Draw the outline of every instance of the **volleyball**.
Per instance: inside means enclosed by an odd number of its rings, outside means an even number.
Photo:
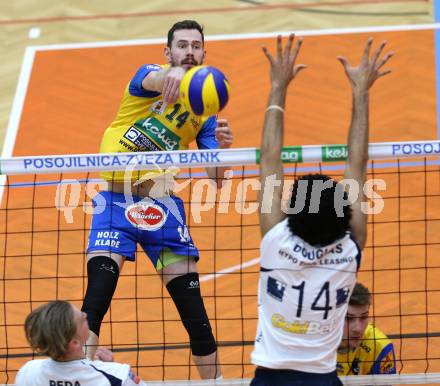
[[[186,72],[181,82],[180,89],[180,97],[183,104],[188,111],[198,116],[204,116],[215,115],[225,107],[228,101],[229,97],[230,88],[228,80],[222,72],[216,68],[211,66],[196,66]]]

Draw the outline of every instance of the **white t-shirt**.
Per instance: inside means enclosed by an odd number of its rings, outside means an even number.
[[[130,370],[130,365],[112,362],[92,361],[85,359],[62,362],[55,361],[51,359],[36,359],[28,362],[20,369],[17,375],[15,384],[18,386],[134,386],[140,383],[135,381],[136,377]]]
[[[286,218],[266,233],[261,242],[261,264],[258,295],[258,323],[255,346],[251,358],[254,364],[273,369],[290,369],[314,373],[326,373],[334,371],[336,367],[336,353],[342,337],[344,323],[349,297],[356,281],[356,276],[360,260],[360,250],[350,233],[330,245],[323,247],[313,247],[291,232]]]

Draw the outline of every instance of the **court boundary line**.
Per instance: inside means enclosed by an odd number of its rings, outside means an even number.
[[[244,262],[240,264],[229,267],[218,271],[212,274],[201,275],[199,279],[200,282],[211,281],[234,272],[256,265],[260,262],[260,257],[258,257],[251,260]]]
[[[26,97],[31,76],[35,57],[36,50],[25,49],[24,55],[20,72],[14,97],[10,115],[2,149],[2,158],[7,157],[12,157],[13,151],[14,149]],[[4,189],[7,176],[0,174],[0,203],[2,202]]]
[[[293,32],[300,36],[318,36],[352,34],[363,33],[394,32],[401,31],[436,30],[440,30],[440,19],[439,22],[426,24],[418,24],[412,25],[408,24],[402,25],[374,26],[370,27],[366,26],[362,27],[338,28],[311,30],[297,30],[285,31],[263,32],[236,34],[205,35],[205,41],[243,40],[270,38],[275,37],[279,34],[285,36]],[[102,48],[122,46],[149,45],[166,43],[166,38],[151,38],[149,39],[140,39],[120,40],[97,42],[67,43],[61,44],[40,45],[30,46],[28,48],[40,51],[75,49],[98,48]]]

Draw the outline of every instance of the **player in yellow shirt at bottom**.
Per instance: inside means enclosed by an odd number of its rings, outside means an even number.
[[[360,283],[356,283],[349,301],[349,303],[344,330],[343,338],[338,349],[337,362],[337,372],[339,376],[348,375],[391,374],[396,374],[396,364],[394,348],[392,341],[381,331],[375,326],[369,322],[369,310],[371,303],[371,293],[365,286]]]

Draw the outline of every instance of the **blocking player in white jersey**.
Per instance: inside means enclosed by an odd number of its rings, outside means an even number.
[[[94,362],[85,358],[84,347],[89,335],[89,329],[86,314],[66,301],[54,301],[43,305],[31,312],[27,317],[25,323],[25,329],[26,337],[33,349],[40,353],[51,357],[47,359],[38,359],[27,362],[19,371],[16,378],[16,386],[133,386],[137,385],[142,381],[131,370],[129,365],[113,362],[113,356],[111,351],[101,347],[97,349]]]
[[[338,57],[351,84],[353,102],[351,123],[348,136],[348,155],[344,178],[351,180],[349,197],[343,184],[337,182],[322,174],[305,175],[294,182],[289,208],[282,209],[283,167],[280,157],[283,141],[285,101],[288,85],[305,66],[295,64],[302,42],[299,38],[294,45],[294,35],[290,35],[287,44],[283,48],[281,36],[277,37],[277,51],[273,57],[265,47],[263,50],[270,64],[271,88],[263,129],[260,172],[263,189],[261,196],[260,226],[263,237],[261,244],[261,263],[259,289],[258,327],[252,361],[257,367],[251,386],[286,386],[313,385],[326,386],[341,385],[336,373],[336,351],[341,340],[349,296],[355,283],[360,261],[360,254],[366,242],[367,214],[361,211],[361,202],[366,201],[363,193],[368,156],[368,132],[369,90],[376,80],[391,71],[381,69],[393,53],[382,55],[385,41],[371,55],[372,38],[368,40],[359,66],[351,66],[344,57]],[[360,194],[355,197],[357,188]]]

